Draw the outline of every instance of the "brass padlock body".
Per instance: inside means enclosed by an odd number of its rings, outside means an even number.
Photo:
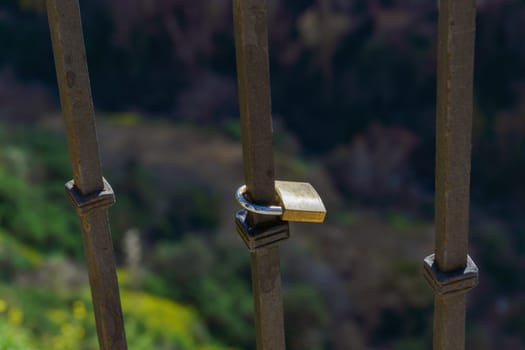
[[[321,223],[324,221],[326,214],[326,210],[320,196],[316,191],[311,184],[302,182],[279,181],[275,181],[275,188],[283,209],[282,220],[287,221]]]

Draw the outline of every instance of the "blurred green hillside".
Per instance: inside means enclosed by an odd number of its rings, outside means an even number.
[[[240,146],[231,125],[219,131],[186,125],[148,122],[136,115],[111,114],[99,117],[99,132],[106,176],[116,190],[117,203],[110,211],[127,332],[131,349],[254,349],[253,313],[248,253],[235,233],[232,217],[237,208],[231,193],[242,180]],[[354,349],[424,349],[430,345],[432,295],[420,275],[421,258],[432,251],[433,235],[432,223],[410,212],[391,209],[371,210],[354,201],[345,201],[336,191],[326,167],[316,159],[300,159],[293,149],[293,137],[276,124],[277,177],[311,181],[324,196],[330,214],[325,225],[292,225],[292,239],[283,245],[282,262],[288,349],[347,349],[350,343]],[[64,193],[63,184],[71,175],[60,116],[54,115],[32,127],[2,124],[0,187],[0,262],[1,266],[0,299],[1,349],[96,349],[96,337],[77,218]],[[471,253],[485,270],[482,285],[472,294],[469,327],[470,342],[478,349],[490,349],[492,345],[521,337],[523,317],[520,311],[522,282],[512,277],[523,246],[514,242],[508,224],[476,214],[473,224]],[[493,297],[497,298],[495,308],[485,308]]]

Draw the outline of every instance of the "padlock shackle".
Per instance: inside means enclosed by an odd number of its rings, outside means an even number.
[[[245,209],[253,213],[265,215],[278,216],[283,215],[283,209],[281,206],[277,206],[273,205],[267,206],[255,204],[247,200],[245,196],[247,192],[247,185],[242,185],[237,189],[236,194],[236,199],[239,204]]]

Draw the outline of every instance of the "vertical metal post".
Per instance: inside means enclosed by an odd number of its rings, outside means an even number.
[[[107,208],[114,203],[113,191],[102,175],[95,121],[81,22],[78,0],[47,0],[47,9],[61,102],[74,176],[74,180],[66,184],[67,191],[80,217],[82,225],[84,247],[93,302],[99,343],[102,350],[127,350],[116,271],[116,267],[107,212]]]
[[[245,181],[251,201],[263,205],[275,204],[274,166],[272,144],[272,126],[268,47],[267,0],[233,0],[234,25],[242,136]],[[252,280],[254,296],[257,350],[285,350],[285,343],[279,253],[279,246],[274,241],[273,244],[251,249]],[[254,227],[279,227],[283,225],[274,217],[248,213],[247,221]]]
[[[260,248],[251,252],[252,282],[254,298],[257,350],[285,350],[285,341],[283,311],[283,305],[281,288],[280,265],[280,250],[278,245],[274,245],[267,248]]]
[[[440,0],[439,18],[436,147],[435,254],[425,259],[425,277],[435,291],[434,337],[433,346],[434,350],[459,350],[465,348],[465,328],[466,292],[477,284],[478,276],[477,268],[468,255],[469,205],[472,114],[473,104],[473,73],[476,5],[475,0]]]
[[[470,169],[472,117],[473,101],[473,78],[476,0],[441,0],[439,22],[437,104],[436,143],[436,205],[435,209],[436,219],[436,259],[440,268],[444,271],[450,271],[466,265],[468,246]]]

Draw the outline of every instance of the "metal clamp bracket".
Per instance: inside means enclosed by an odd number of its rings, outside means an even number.
[[[466,267],[458,270],[446,273],[439,270],[435,259],[435,255],[434,254],[427,256],[424,260],[424,277],[436,294],[442,296],[449,296],[467,292],[478,284],[478,268],[470,256],[467,256],[467,263]]]
[[[277,221],[271,225],[258,226],[254,226],[249,223],[247,218],[248,214],[247,210],[244,209],[237,212],[235,218],[236,228],[237,232],[244,242],[249,250],[253,251],[259,248],[268,246],[283,240],[288,239],[290,235],[289,230],[289,223],[285,221]]]
[[[79,215],[87,215],[91,211],[97,209],[107,209],[115,203],[115,196],[112,188],[108,182],[103,177],[104,190],[86,195],[82,195],[75,185],[73,180],[66,183],[65,186],[68,197],[73,206]]]

